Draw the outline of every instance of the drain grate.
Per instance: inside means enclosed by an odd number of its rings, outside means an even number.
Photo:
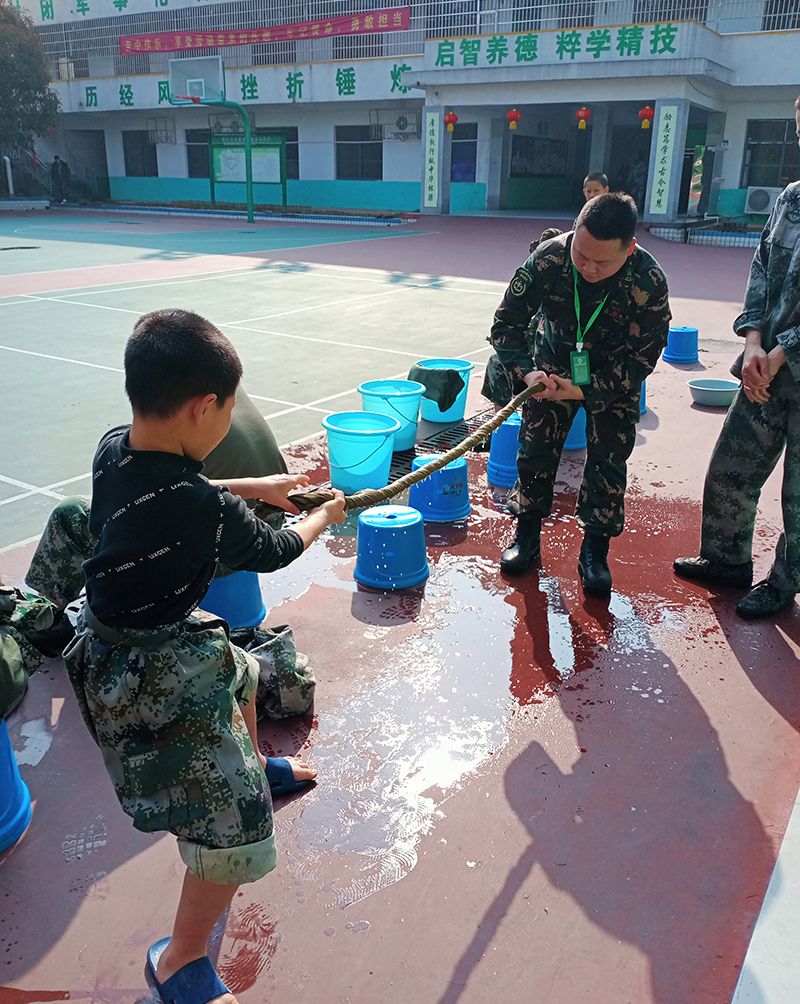
[[[443,453],[455,447],[470,435],[494,414],[490,408],[476,415],[437,432],[418,443],[414,448],[393,454],[389,478],[390,482],[410,473],[415,456],[431,453]]]

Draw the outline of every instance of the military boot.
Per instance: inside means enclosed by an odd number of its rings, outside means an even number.
[[[501,571],[509,575],[521,575],[528,570],[531,563],[540,556],[540,541],[541,519],[523,518],[518,520],[515,538],[510,547],[502,553],[500,565]]]
[[[579,557],[578,568],[584,590],[606,594],[610,594],[612,587],[612,581],[607,559],[610,541],[609,537],[597,535],[587,531],[585,534]]]

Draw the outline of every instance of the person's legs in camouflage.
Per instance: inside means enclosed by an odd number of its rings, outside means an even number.
[[[77,597],[83,588],[86,580],[81,565],[92,555],[93,543],[89,528],[89,503],[87,499],[72,496],[59,503],[51,513],[26,575],[27,584],[62,608]]]
[[[607,560],[610,538],[621,534],[624,526],[624,498],[627,482],[627,462],[635,443],[638,414],[638,395],[621,399],[602,411],[595,414],[587,411],[587,455],[576,507],[577,522],[585,531],[579,559],[578,568],[584,588],[590,591],[606,594],[611,591],[612,581]]]
[[[528,400],[523,406],[517,459],[518,479],[509,496],[507,506],[510,512],[517,517],[515,539],[501,557],[501,571],[511,575],[523,574],[538,556],[541,521],[552,512],[553,487],[561,453],[570,427],[580,405],[577,401]]]

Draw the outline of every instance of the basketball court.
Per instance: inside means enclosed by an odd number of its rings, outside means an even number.
[[[684,381],[692,375],[725,376],[738,346],[729,326],[739,309],[752,251],[672,244],[640,235],[669,275],[675,323],[700,328],[700,362],[687,368],[661,363],[647,382],[647,404],[630,467],[626,533],[611,544],[614,593],[608,603],[584,597],[575,572],[580,535],[572,514],[584,453],[564,454],[555,509],[543,536],[543,568],[515,581],[502,579],[496,564],[512,530],[499,493],[486,482],[486,453],[468,455],[471,514],[466,522],[426,527],[431,576],[422,589],[377,594],[354,583],[356,513],[286,570],[260,578],[270,625],[290,624],[319,679],[314,716],[261,727],[262,748],[278,755],[302,750],[321,773],[314,789],[276,806],[279,868],[262,882],[242,888],[211,942],[212,960],[242,1003],[321,1001],[445,1004],[591,1000],[595,1004],[772,1004],[797,999],[796,924],[785,910],[798,888],[797,836],[782,846],[800,781],[800,617],[796,608],[773,625],[736,620],[736,593],[714,593],[673,577],[672,558],[696,552],[703,474],[725,413],[692,405]],[[394,227],[241,222],[116,212],[51,211],[0,219],[0,312],[4,445],[0,467],[0,575],[20,585],[41,527],[58,498],[88,491],[93,450],[104,430],[129,420],[122,375],[122,349],[138,315],[172,305],[203,313],[232,339],[243,360],[245,388],[268,420],[292,470],[325,484],[329,476],[321,419],[332,412],[361,408],[360,382],[405,375],[417,359],[445,355],[475,362],[466,417],[487,409],[479,390],[492,314],[531,240],[556,219],[418,217]],[[171,836],[137,833],[119,808],[95,747],[84,728],[60,660],[50,660],[33,678],[27,695],[7,725],[34,802],[33,822],[19,843],[0,855],[3,919],[0,1003],[68,999],[131,1004],[152,999],[143,974],[146,947],[169,931],[183,871]],[[780,526],[778,476],[765,489],[756,535],[756,575],[765,575]],[[420,427],[421,447],[458,434],[429,424]]]

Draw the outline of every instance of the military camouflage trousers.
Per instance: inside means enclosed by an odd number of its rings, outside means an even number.
[[[752,404],[740,389],[730,408],[712,455],[704,487],[700,556],[714,561],[737,564],[751,561],[754,526],[761,489],[785,450],[782,496],[783,527],[769,581],[783,592],[800,592],[800,388],[784,365],[770,385],[770,399],[764,404]]]
[[[276,857],[269,783],[257,758],[240,707],[254,697],[259,670],[253,658],[230,644],[225,623],[191,616],[182,622],[152,630],[110,629],[96,620],[87,605],[79,616],[76,637],[64,652],[65,665],[88,728],[99,746],[120,803],[136,828],[147,832],[166,830],[178,836],[180,852],[188,868],[203,878],[223,885],[256,880],[275,867]]]
[[[587,531],[602,536],[618,536],[624,528],[624,497],[627,480],[627,461],[634,447],[639,408],[638,393],[617,401],[602,411],[592,414],[586,410],[586,459],[576,507],[577,523]],[[528,400],[523,406],[517,459],[518,479],[508,498],[508,509],[520,518],[545,518],[552,510],[554,484],[561,454],[573,419],[584,405],[577,401]]]

